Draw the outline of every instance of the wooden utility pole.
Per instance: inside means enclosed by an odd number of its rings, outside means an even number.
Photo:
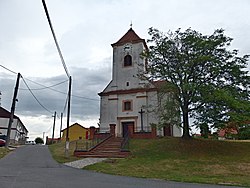
[[[2,94],[0,90],[0,92],[0,108],[1,106],[1,96]]]
[[[17,96],[18,92],[19,82],[21,75],[19,72],[17,76],[16,86],[15,86],[13,99],[12,101],[11,112],[10,116],[9,121],[7,132],[6,144],[5,147],[8,147],[10,143],[10,141],[11,129],[14,116],[15,109],[15,105],[17,100]]]
[[[63,113],[61,113],[61,119],[60,132],[60,139],[61,141],[61,137],[62,125]]]
[[[68,104],[67,119],[67,125],[66,136],[65,155],[67,159],[69,156],[69,131],[70,115],[70,111],[71,95],[71,89],[72,79],[70,75],[69,80],[69,84],[68,99]]]
[[[44,144],[46,144],[45,139],[45,132],[43,132],[43,140]]]
[[[54,134],[55,128],[56,114],[56,110],[54,113],[54,116],[51,117],[54,117],[53,127],[52,138],[52,145],[54,141]]]

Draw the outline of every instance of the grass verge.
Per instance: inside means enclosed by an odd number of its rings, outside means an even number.
[[[10,152],[10,150],[5,148],[6,147],[0,147],[0,160],[2,158]]]
[[[65,157],[65,142],[59,142],[61,143],[57,143],[50,145],[49,144],[49,149],[51,153],[53,158],[58,162],[60,163],[64,163],[74,161],[80,159],[76,157],[73,154],[76,144],[76,142],[70,142],[69,153],[69,158]]]
[[[241,186],[250,186],[250,143],[231,142],[199,139],[185,140],[178,138],[160,138],[162,139],[144,140],[138,140],[134,139],[130,141],[130,149],[132,154],[129,158],[123,159],[115,159],[85,167],[85,169],[111,174],[139,177],[151,178],[184,182],[206,183],[213,184],[238,185]]]

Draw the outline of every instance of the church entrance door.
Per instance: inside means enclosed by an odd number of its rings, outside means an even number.
[[[134,125],[134,122],[122,122],[122,136],[125,137],[128,133],[128,125]]]

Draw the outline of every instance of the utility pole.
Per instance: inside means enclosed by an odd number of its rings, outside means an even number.
[[[9,148],[8,147],[10,143],[10,141],[11,129],[14,116],[15,109],[15,105],[17,100],[17,96],[18,92],[19,82],[21,75],[22,74],[18,73],[17,78],[16,85],[14,90],[14,94],[11,108],[11,112],[10,116],[9,121],[7,132],[6,145],[5,147]]]
[[[142,107],[141,110],[137,113],[140,113],[141,117],[141,132],[143,132],[143,113],[145,113],[145,111],[143,111]]]
[[[61,139],[61,135],[62,125],[63,113],[61,113],[61,119],[60,132],[60,141]]]
[[[72,79],[70,75],[69,80],[69,84],[68,99],[68,104],[67,119],[67,125],[66,136],[65,155],[67,159],[69,156],[69,131],[70,115],[70,111],[71,95],[71,89]]]
[[[0,92],[0,108],[1,106],[1,96],[2,94],[0,90]]]
[[[45,137],[45,132],[43,132],[43,140],[44,144],[46,144],[45,139],[44,141]]]
[[[54,117],[53,129],[52,136],[52,145],[54,141],[54,134],[55,128],[56,114],[56,110],[54,113],[54,116],[51,117]]]

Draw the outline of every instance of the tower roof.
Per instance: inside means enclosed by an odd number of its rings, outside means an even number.
[[[129,43],[134,43],[143,42],[146,48],[147,48],[145,40],[140,38],[135,32],[132,28],[130,28],[125,35],[121,38],[115,43],[111,44],[112,47],[117,46],[124,45],[122,44]]]

